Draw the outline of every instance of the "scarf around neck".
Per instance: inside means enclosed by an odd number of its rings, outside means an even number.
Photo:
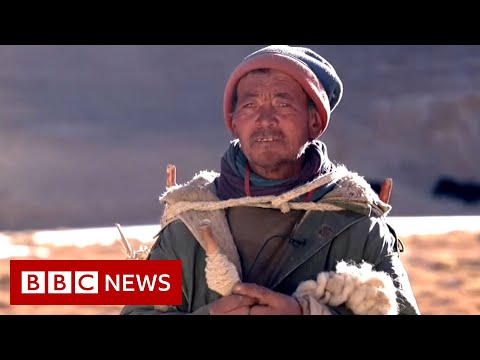
[[[220,175],[216,180],[217,194],[221,200],[225,200],[250,196],[263,196],[272,195],[277,196],[282,194],[297,187],[305,184],[333,170],[334,166],[328,157],[326,145],[322,142],[317,140],[312,141],[305,150],[305,160],[301,172],[296,176],[283,180],[271,180],[261,177],[250,171],[247,159],[240,146],[238,139],[231,142],[227,150],[221,159],[221,168]],[[315,191],[301,196],[297,201],[316,201],[333,188],[333,184],[315,190]]]

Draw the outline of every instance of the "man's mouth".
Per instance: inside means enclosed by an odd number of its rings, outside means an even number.
[[[277,141],[277,139],[273,137],[262,137],[264,138],[260,138],[255,141],[263,143],[267,142],[270,142]]]
[[[260,132],[255,134],[251,137],[251,141],[250,143],[251,145],[258,144],[273,144],[279,142],[283,142],[284,138],[282,134],[278,133],[266,132],[260,133]]]

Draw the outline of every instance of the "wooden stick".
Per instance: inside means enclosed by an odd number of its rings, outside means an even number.
[[[166,183],[166,187],[169,188],[176,185],[176,168],[173,164],[169,164],[168,166],[167,164],[167,172]]]
[[[130,244],[128,240],[124,234],[122,230],[121,225],[117,223],[115,225],[120,234],[120,238],[119,240],[122,245],[124,252],[129,259],[134,258],[135,253]]]
[[[388,204],[390,203],[391,194],[393,185],[393,180],[390,178],[386,178],[383,182],[381,188],[379,196],[382,201]]]
[[[215,253],[219,251],[219,247],[214,237],[210,220],[207,219],[202,222],[198,229],[205,244],[205,251],[208,257],[209,256],[216,254]]]

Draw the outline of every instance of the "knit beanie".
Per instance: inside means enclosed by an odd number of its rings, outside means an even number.
[[[322,126],[317,137],[321,135],[327,127],[330,119],[331,112],[335,109],[342,97],[343,91],[343,85],[333,66],[321,56],[309,48],[303,47],[295,47],[284,45],[273,45],[258,50],[247,56],[233,71],[227,81],[224,94],[224,119],[228,129],[233,133],[232,122],[233,98],[238,81],[247,73],[255,69],[268,68],[278,70],[286,73],[292,77],[299,83],[315,105],[320,115],[322,122]]]

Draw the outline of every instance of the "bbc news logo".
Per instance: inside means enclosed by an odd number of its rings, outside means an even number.
[[[17,305],[180,305],[182,301],[182,269],[180,260],[32,260],[10,260],[10,305]]]

